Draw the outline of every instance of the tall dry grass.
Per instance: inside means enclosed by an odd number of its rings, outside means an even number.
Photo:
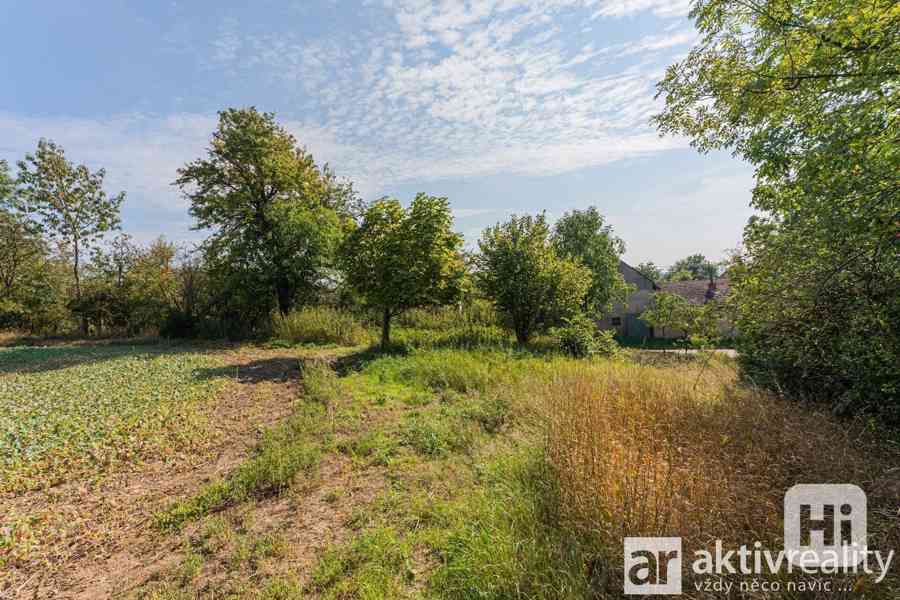
[[[274,337],[291,343],[333,344],[354,346],[370,342],[370,336],[363,324],[351,313],[339,309],[326,306],[312,306],[296,309],[287,315],[275,314],[272,318],[272,328]]]
[[[870,548],[900,550],[900,455],[886,438],[862,425],[839,422],[826,413],[737,386],[734,370],[727,362],[713,361],[704,371],[699,364],[679,364],[677,368],[620,363],[576,366],[559,370],[540,391],[549,420],[548,453],[559,480],[561,509],[570,525],[599,538],[613,573],[608,585],[612,598],[621,590],[622,541],[625,536],[682,536],[686,558],[720,538],[728,549],[759,540],[774,551],[783,548],[783,496],[796,483],[855,483],[868,493]],[[896,566],[892,575],[870,597],[896,597],[900,588]]]

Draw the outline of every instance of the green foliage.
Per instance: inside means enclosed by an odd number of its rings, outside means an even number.
[[[169,311],[176,304],[178,291],[178,276],[175,261],[177,248],[160,237],[146,248],[133,244],[128,235],[122,234],[113,239],[105,248],[96,248],[91,262],[86,269],[83,296],[70,305],[72,312],[86,321],[93,332],[100,334],[113,332],[132,336],[150,332],[155,333],[160,330]]]
[[[554,329],[552,333],[557,339],[562,350],[573,357],[582,358],[593,355],[596,351],[595,345],[597,328],[595,323],[587,316],[579,314],[565,320],[562,327]]]
[[[34,155],[29,154],[18,163],[17,196],[16,208],[24,214],[52,239],[64,244],[72,251],[76,298],[81,297],[80,276],[82,255],[106,233],[119,227],[119,210],[125,196],[124,192],[109,198],[103,188],[104,169],[91,173],[85,165],[76,166],[66,159],[63,149],[53,142],[41,139]]]
[[[584,358],[594,356],[615,357],[619,352],[619,348],[614,336],[614,332],[610,330],[604,331],[598,331],[596,324],[593,319],[583,314],[579,314],[564,320],[564,326],[552,330],[553,336],[557,338],[560,348],[567,354],[576,358]]]
[[[591,579],[597,574],[593,565],[599,549],[585,537],[572,534],[563,526],[556,480],[541,453],[531,450],[501,457],[483,471],[484,487],[470,494],[454,516],[446,541],[439,548],[441,563],[428,585],[435,597],[447,600],[498,600],[510,598],[573,600],[594,597],[599,584]]]
[[[470,449],[474,440],[472,431],[452,408],[445,406],[440,406],[436,412],[421,411],[409,417],[400,432],[402,442],[418,453],[428,457],[435,458],[447,455],[452,452],[464,452]]]
[[[342,252],[342,259],[348,282],[360,294],[367,305],[377,310],[382,316],[382,349],[390,345],[391,318],[411,308],[451,304],[460,298],[464,273],[464,266],[460,250],[463,237],[451,231],[452,217],[447,199],[418,194],[408,209],[404,209],[397,200],[387,199],[376,202],[366,211],[362,223],[348,238]]]
[[[594,206],[582,211],[574,210],[565,214],[554,226],[553,235],[553,243],[558,256],[580,262],[592,272],[591,285],[584,298],[583,309],[590,314],[599,315],[610,310],[614,303],[623,303],[632,289],[625,281],[619,270],[620,257],[625,252],[625,245],[621,239],[614,236],[611,225],[605,224],[603,217]]]
[[[667,108],[656,120],[663,131],[690,136],[698,149],[730,148],[754,165],[758,174],[752,202],[758,213],[745,229],[743,254],[733,276],[742,365],[753,380],[778,390],[831,403],[842,414],[864,409],[900,414],[900,329],[894,326],[900,313],[900,255],[897,251],[898,173],[900,169],[900,130],[897,126],[899,31],[896,3],[890,0],[862,1],[809,0],[787,3],[770,0],[755,4],[715,0],[695,4],[692,15],[703,39],[682,62],[671,67],[660,86]]]
[[[540,325],[550,324],[579,310],[592,284],[592,272],[586,267],[571,260],[559,257],[550,238],[550,231],[545,215],[513,217],[505,223],[485,229],[479,242],[480,254],[476,259],[478,270],[476,274],[478,283],[485,294],[510,323],[520,344],[526,344]]]
[[[671,281],[695,280],[707,278],[712,267],[712,263],[702,254],[697,254],[691,255],[677,261],[671,266],[668,272],[668,279]]]
[[[204,244],[204,252],[221,309],[226,316],[257,322],[267,316],[274,303],[286,315],[301,294],[305,297],[317,293],[333,263],[337,247],[359,208],[359,202],[350,185],[339,181],[327,167],[319,168],[312,158],[284,128],[277,124],[273,115],[250,108],[222,110],[206,157],[194,161],[179,169],[176,183],[191,203],[190,211],[196,220],[197,228],[211,228],[215,232]]]
[[[406,582],[412,581],[412,550],[408,542],[400,538],[391,527],[379,527],[365,532],[345,549],[331,549],[321,558],[312,575],[310,587],[322,593],[321,597],[330,599],[357,598],[364,600],[377,600],[383,598],[402,598]]]
[[[466,323],[462,323],[457,327],[445,330],[423,329],[400,329],[393,338],[392,347],[403,351],[447,348],[458,349],[503,348],[512,346],[514,341],[507,330],[495,325],[488,326]]]
[[[397,325],[410,328],[447,331],[455,329],[463,325],[486,326],[497,325],[499,321],[493,306],[487,300],[473,298],[468,301],[460,303],[455,306],[434,307],[409,310],[397,317]]]
[[[60,261],[51,256],[48,247],[35,224],[16,211],[3,208],[4,199],[0,195],[0,328],[28,330],[34,333],[50,328],[52,324],[61,325],[65,318],[66,309],[63,291],[68,279]],[[0,185],[3,180],[5,163],[0,163]]]
[[[703,348],[713,346],[721,338],[720,324],[725,317],[726,308],[721,302],[712,302],[702,305],[694,305],[679,295],[659,292],[654,294],[651,306],[639,317],[662,333],[676,333],[696,347]]]
[[[351,313],[327,306],[297,308],[287,315],[276,313],[273,317],[273,336],[277,339],[293,343],[335,344],[353,346],[365,343],[369,340],[368,332],[359,320]]]
[[[655,293],[650,307],[641,314],[641,319],[665,335],[667,329],[670,333],[678,331],[685,335],[691,324],[697,308],[680,295],[667,293]]]
[[[0,439],[0,488],[19,487],[35,483],[63,481],[81,472],[101,470],[107,464],[136,457],[150,451],[190,445],[190,436],[203,435],[199,409],[219,388],[218,381],[196,377],[196,371],[214,365],[213,359],[199,352],[171,351],[153,346],[141,347],[108,346],[88,348],[25,348],[0,349]]]
[[[639,264],[635,269],[653,282],[661,282],[664,278],[662,270],[655,263],[651,262],[644,262]]]

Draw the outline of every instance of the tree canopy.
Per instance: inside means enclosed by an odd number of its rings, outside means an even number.
[[[592,272],[578,261],[560,257],[555,249],[545,215],[513,217],[507,222],[490,227],[483,231],[479,244],[480,253],[476,258],[478,284],[485,294],[509,321],[520,344],[526,344],[539,326],[550,324],[579,312],[592,284]]]
[[[361,296],[367,305],[378,310],[382,318],[382,348],[389,347],[391,318],[414,307],[445,305],[454,302],[461,296],[465,265],[461,251],[463,238],[452,231],[452,216],[447,199],[419,193],[405,210],[397,199],[382,199],[372,204],[365,213],[360,226],[348,236],[341,254],[348,282]]]
[[[759,212],[745,229],[743,255],[731,271],[738,304],[738,326],[743,342],[741,357],[746,372],[780,390],[831,400],[839,412],[870,408],[900,413],[900,329],[891,325],[900,322],[900,254],[897,250],[900,207],[900,129],[897,112],[900,71],[900,12],[892,0],[804,0],[788,3],[777,1],[709,0],[695,3],[691,13],[702,39],[683,61],[670,67],[659,87],[667,105],[656,120],[663,132],[688,135],[700,151],[727,147],[756,167],[757,178],[752,203]]]
[[[48,140],[39,140],[37,151],[18,163],[17,194],[16,209],[25,215],[40,230],[51,238],[66,244],[71,250],[73,257],[73,272],[77,299],[81,297],[81,260],[83,253],[95,244],[106,232],[119,228],[119,210],[125,196],[124,192],[108,197],[103,187],[105,169],[92,172],[84,165],[75,165],[68,160],[62,147]]]
[[[228,302],[246,318],[251,307],[257,316],[267,314],[271,297],[282,313],[288,312],[299,299],[309,300],[327,279],[327,271],[333,266],[338,245],[362,206],[351,184],[338,179],[328,166],[318,167],[310,153],[298,145],[296,139],[275,121],[274,115],[250,108],[223,110],[205,157],[192,161],[179,170],[176,183],[191,203],[190,211],[198,229],[212,229],[213,233],[205,244],[205,253],[223,286],[219,294],[221,302]]]
[[[611,226],[605,223],[604,218],[594,206],[584,210],[574,210],[565,214],[553,227],[553,244],[557,253],[561,257],[578,261],[591,271],[591,285],[584,299],[584,308],[586,312],[596,315],[609,311],[616,302],[624,302],[627,298],[630,288],[619,271],[620,258],[625,250],[624,242],[613,234]]]

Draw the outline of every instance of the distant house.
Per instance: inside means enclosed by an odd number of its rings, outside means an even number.
[[[730,285],[727,277],[722,277],[712,281],[708,280],[694,280],[665,283],[660,286],[662,292],[673,294],[683,297],[691,303],[697,305],[702,305],[714,300],[718,300],[723,298],[729,294],[730,290]]]
[[[653,330],[643,321],[639,317],[648,307],[652,299],[652,294],[660,289],[654,282],[620,259],[618,269],[627,283],[633,285],[635,290],[628,298],[627,303],[615,305],[609,315],[605,316],[599,323],[600,329],[613,329],[621,336],[631,338],[642,338],[653,337]]]
[[[694,280],[665,283],[661,285],[661,292],[678,295],[684,298],[692,304],[700,306],[710,302],[722,300],[731,292],[730,283],[728,277],[722,277],[712,280]],[[718,328],[720,335],[725,338],[735,337],[735,329],[733,323],[729,320],[724,319],[719,322]],[[673,331],[666,331],[663,335],[657,337],[676,338],[681,336],[683,332]]]
[[[701,305],[714,300],[720,300],[731,292],[728,277],[723,277],[713,280],[695,280],[657,284],[620,259],[619,270],[626,282],[634,286],[635,290],[629,297],[627,303],[615,305],[610,313],[599,322],[599,328],[615,330],[617,334],[623,337],[637,339],[660,337],[670,338],[682,336],[680,332],[657,332],[639,317],[651,304],[654,292],[663,292],[681,296],[693,304]],[[731,324],[723,322],[721,327],[723,336],[733,334]]]

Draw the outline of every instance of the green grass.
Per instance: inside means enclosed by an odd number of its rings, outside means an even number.
[[[320,560],[312,575],[310,588],[321,593],[323,598],[330,599],[357,598],[361,600],[377,600],[406,597],[405,586],[412,580],[410,544],[391,527],[383,526],[366,531],[347,546],[328,550]]]
[[[280,493],[292,485],[299,474],[311,476],[319,462],[326,433],[326,409],[317,404],[302,404],[287,422],[267,431],[253,456],[242,464],[226,478],[207,484],[194,496],[176,503],[154,517],[157,528],[176,530],[188,522],[255,497],[263,497]]]
[[[483,466],[481,483],[454,503],[449,518],[450,523],[436,548],[442,562],[429,580],[429,588],[434,597],[449,600],[498,600],[512,598],[573,600],[593,597],[598,583],[592,580],[600,573],[595,569],[596,548],[583,536],[576,536],[566,530],[558,513],[558,491],[541,449],[537,445],[504,454]]]
[[[134,458],[153,450],[164,451],[193,444],[203,433],[202,404],[214,396],[221,386],[221,380],[203,376],[204,371],[217,365],[215,357],[198,349],[193,350],[163,346],[110,346],[89,347],[25,348],[0,349],[0,489],[14,489],[61,482],[88,471],[101,469],[109,463]]]
[[[351,313],[326,306],[306,307],[298,309],[285,316],[277,314],[272,319],[273,334],[275,338],[294,344],[304,343],[323,344],[335,344],[349,346],[356,346],[370,341],[369,333],[362,323]]]

